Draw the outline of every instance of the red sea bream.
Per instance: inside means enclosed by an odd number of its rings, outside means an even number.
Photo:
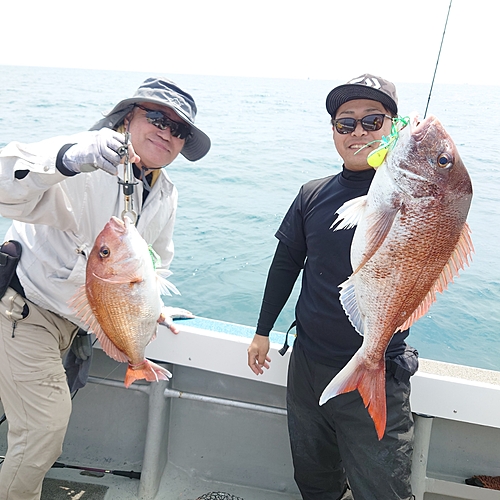
[[[170,295],[169,289],[177,293],[177,289],[165,279],[171,272],[156,270],[147,244],[127,217],[123,221],[113,216],[98,236],[88,259],[86,271],[86,282],[70,302],[79,317],[97,337],[104,351],[112,358],[120,362],[128,362],[128,367],[125,377],[125,386],[129,387],[135,380],[144,379],[148,381],[166,380],[172,376],[169,371],[145,358],[145,347],[155,338],[159,320],[165,319],[162,315],[163,303],[161,295]]]
[[[362,345],[345,367],[328,385],[321,396],[319,404],[324,404],[332,397],[357,389],[374,422],[378,438],[382,440],[386,424],[385,364],[384,354],[394,332],[408,328],[419,318],[425,314],[436,299],[436,292],[442,292],[464,266],[469,264],[473,248],[469,227],[466,221],[472,197],[471,180],[454,143],[439,121],[432,115],[419,124],[415,117],[400,133],[396,144],[376,173],[367,195],[347,202],[337,211],[338,217],[334,222],[335,230],[356,226],[351,251],[352,275],[341,286],[340,301],[352,324],[363,337]]]

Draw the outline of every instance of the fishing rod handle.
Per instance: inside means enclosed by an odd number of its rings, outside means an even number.
[[[118,476],[128,477],[132,479],[140,479],[141,477],[141,473],[139,472],[130,471],[126,471],[113,470],[111,473]]]

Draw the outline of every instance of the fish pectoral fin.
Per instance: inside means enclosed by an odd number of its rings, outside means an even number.
[[[340,302],[349,320],[358,333],[362,336],[364,335],[364,322],[356,299],[355,282],[352,276],[339,285],[340,289]]]
[[[330,229],[336,230],[345,229],[349,229],[357,225],[364,213],[367,200],[367,195],[364,195],[345,202],[336,212],[338,216],[334,221],[330,227]]]
[[[398,329],[402,331],[410,327],[420,318],[426,314],[434,301],[436,301],[436,292],[442,293],[447,288],[449,283],[453,282],[454,277],[458,276],[460,270],[470,263],[471,257],[474,250],[470,234],[471,234],[470,227],[465,223],[458,242],[446,265],[444,267],[434,284],[416,309]]]
[[[368,220],[368,228],[366,234],[366,243],[364,253],[361,261],[352,274],[356,273],[370,260],[380,247],[386,238],[393,224],[397,214],[400,210],[400,206],[391,206],[387,205],[384,209],[371,214]]]
[[[156,269],[158,283],[160,288],[160,295],[166,295],[170,296],[172,291],[175,294],[180,295],[180,293],[176,286],[166,279],[168,277],[172,274],[171,271],[164,269]]]
[[[365,364],[360,361],[359,350],[342,370],[335,376],[325,389],[322,394],[319,401],[319,405],[323,405],[331,398],[344,393],[350,392],[357,389],[370,416],[374,423],[378,439],[381,440],[385,432],[387,415],[386,404],[385,363],[383,358],[376,368],[368,369]]]

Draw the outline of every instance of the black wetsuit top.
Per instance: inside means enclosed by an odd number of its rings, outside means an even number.
[[[297,340],[311,358],[318,362],[332,366],[341,367],[345,365],[362,344],[362,337],[357,333],[347,317],[339,300],[339,285],[353,273],[350,261],[350,249],[355,229],[333,231],[330,227],[337,217],[336,212],[346,201],[366,194],[375,173],[373,169],[357,172],[344,169],[340,174],[311,181],[303,185],[284,218],[276,234],[279,242],[268,276],[256,332],[260,335],[268,335],[292,291],[295,282],[302,268],[303,272],[301,292],[296,306]],[[392,358],[403,353],[406,346],[404,339],[409,335],[409,329],[394,335],[387,349],[386,358]]]

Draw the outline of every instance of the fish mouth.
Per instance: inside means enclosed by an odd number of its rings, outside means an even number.
[[[420,121],[417,115],[411,117],[411,134],[416,142],[421,142],[426,136],[429,132],[431,128],[437,123],[439,123],[436,117],[432,115]]]
[[[112,229],[118,232],[122,233],[126,232],[127,228],[127,221],[130,220],[126,217],[125,216],[125,221],[115,216],[111,216],[111,218],[108,223]]]

